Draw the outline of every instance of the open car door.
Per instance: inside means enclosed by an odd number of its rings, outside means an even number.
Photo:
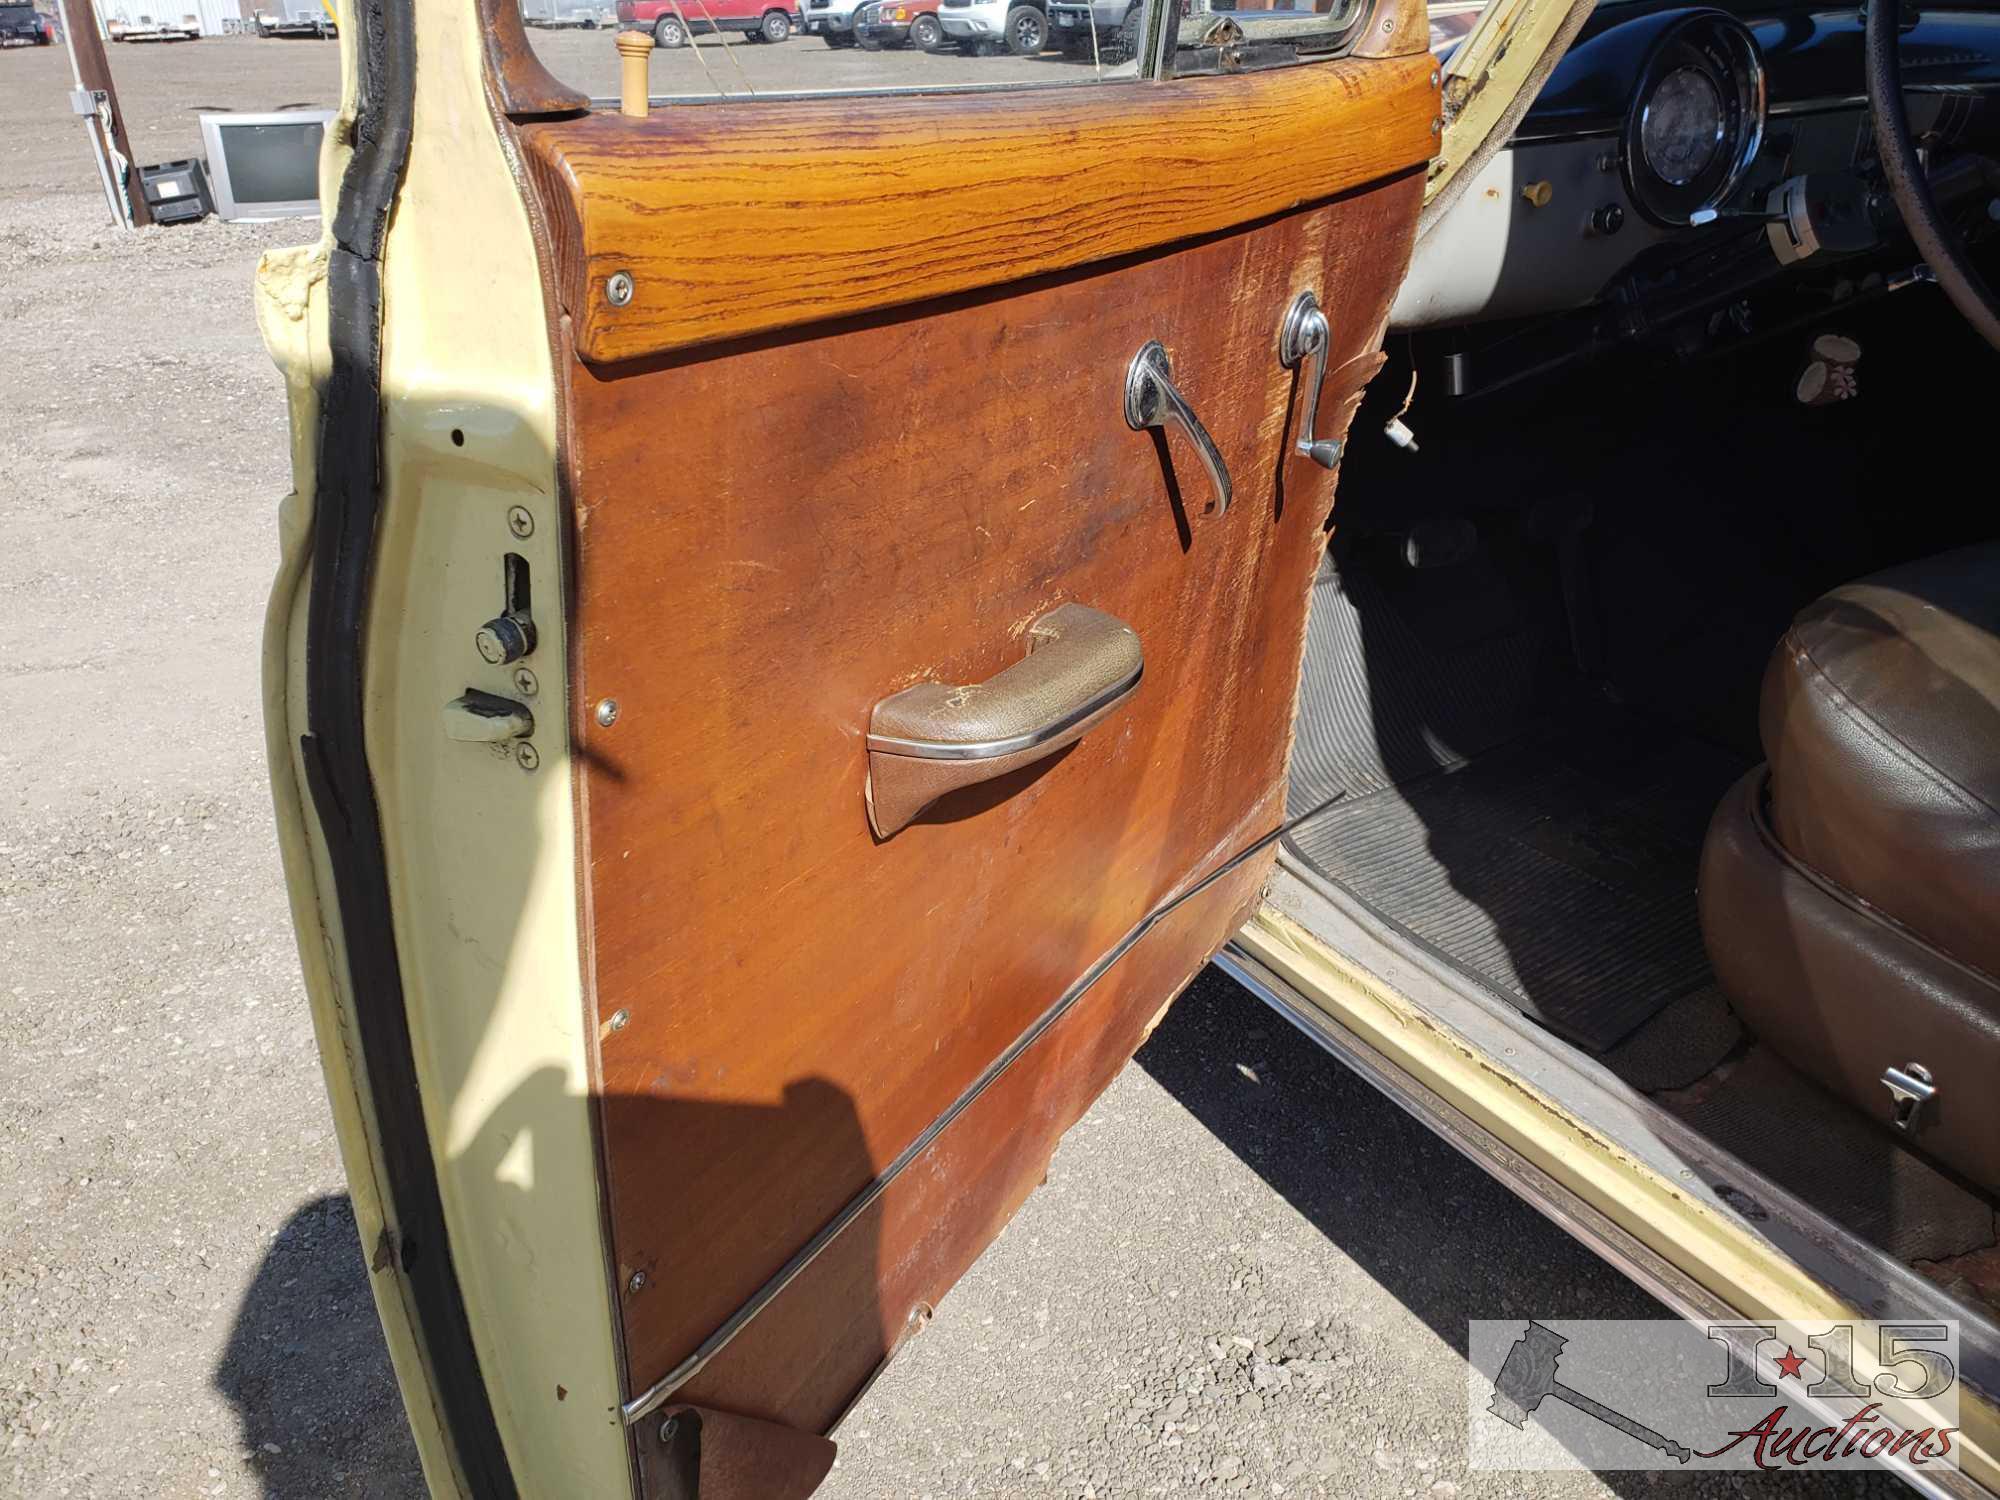
[[[292,391],[295,476],[267,642],[267,718],[281,833],[321,1048],[383,1321],[433,1489],[466,1494],[780,1496],[809,1492],[832,1458],[825,1433],[1039,1182],[1055,1144],[1257,900],[1278,830],[1309,583],[1330,525],[1335,463],[1410,249],[1439,111],[1421,4],[1379,0],[1325,56],[1203,50],[1210,76],[1170,76],[1179,16],[1151,13],[1137,79],[1072,87],[667,103],[636,119],[567,91],[532,60],[510,0],[378,0],[340,18],[350,106],[323,168],[330,229],[321,246],[266,258],[259,316]]]

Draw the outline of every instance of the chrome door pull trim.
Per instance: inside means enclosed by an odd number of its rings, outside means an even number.
[[[1312,362],[1304,377],[1308,393],[1305,414],[1295,452],[1330,470],[1338,465],[1344,445],[1337,439],[1313,440],[1320,392],[1325,377],[1330,343],[1330,325],[1312,290],[1302,291],[1289,308],[1280,330],[1279,359],[1282,367],[1295,370],[1308,355]]]
[[[1124,389],[1124,415],[1129,426],[1136,431],[1177,425],[1196,447],[1215,489],[1217,515],[1226,514],[1234,489],[1221,454],[1202,423],[1172,381],[1170,360],[1161,342],[1150,340],[1141,348],[1129,366]]]
[[[1097,716],[1136,690],[1143,675],[1143,662],[1136,662],[1120,678],[1055,719],[1026,732],[999,739],[965,742],[914,739],[870,732],[866,740],[867,749],[922,759],[972,761],[1001,758],[1049,745],[1078,723]]]
[[[957,685],[923,681],[880,700],[871,711],[867,738],[868,768],[864,797],[876,838],[887,839],[909,825],[927,806],[952,792],[1006,775],[1068,748],[1136,691],[1143,673],[1143,651],[1137,633],[1115,617],[1071,601],[1038,618],[1027,631],[1028,654],[983,682]]]

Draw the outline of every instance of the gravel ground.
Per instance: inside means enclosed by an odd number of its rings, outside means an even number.
[[[247,287],[260,249],[311,236],[316,225],[200,226],[125,235],[107,229],[58,51],[0,54],[0,852],[0,1490],[9,1496],[413,1496],[421,1484],[373,1316],[315,1061],[272,839],[257,720],[255,651],[285,473],[282,392],[254,334]],[[841,1500],[959,1495],[1483,1495],[1693,1492],[1649,1476],[1475,1475],[1464,1468],[1464,1320],[1495,1315],[1649,1316],[1649,1300],[1388,1107],[1218,975],[1205,976],[1057,1154],[1048,1182],[850,1418],[829,1495]],[[139,153],[149,161],[194,153],[196,104],[256,109],[333,100],[335,52],[326,45],[212,41],[178,48],[113,49]],[[756,67],[849,65],[813,42],[751,51]],[[581,83],[609,46],[602,35],[549,39]],[[890,56],[895,67],[979,68],[1002,61]]]

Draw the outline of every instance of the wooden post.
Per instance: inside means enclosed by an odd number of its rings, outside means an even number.
[[[61,0],[63,21],[81,87],[105,95],[110,118],[109,139],[103,139],[102,121],[93,118],[87,127],[98,133],[109,160],[122,158],[127,164],[127,172],[118,185],[128,207],[132,227],[145,227],[154,223],[139,177],[139,164],[134,160],[91,0]]]
[[[649,115],[649,59],[655,44],[652,35],[644,31],[621,31],[616,38],[616,46],[621,58],[621,115],[643,119]]]

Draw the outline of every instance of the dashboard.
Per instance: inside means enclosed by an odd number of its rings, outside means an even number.
[[[1640,2],[1603,6],[1551,76],[1508,144],[1482,167],[1423,238],[1391,315],[1391,329],[1409,331],[1499,322],[1558,323],[1532,330],[1548,348],[1518,347],[1464,374],[1473,386],[1558,357],[1656,333],[1705,337],[1722,311],[1743,320],[1745,299],[1775,282],[1813,280],[1878,294],[1923,275],[1881,182],[1865,95],[1861,13],[1802,6],[1728,12]],[[1945,159],[2000,142],[2000,11],[1923,11],[1904,0],[1903,71],[1912,129],[1936,145],[1933,186],[1971,231],[1992,228],[2000,200],[1991,162],[1975,155],[1947,170]]]

